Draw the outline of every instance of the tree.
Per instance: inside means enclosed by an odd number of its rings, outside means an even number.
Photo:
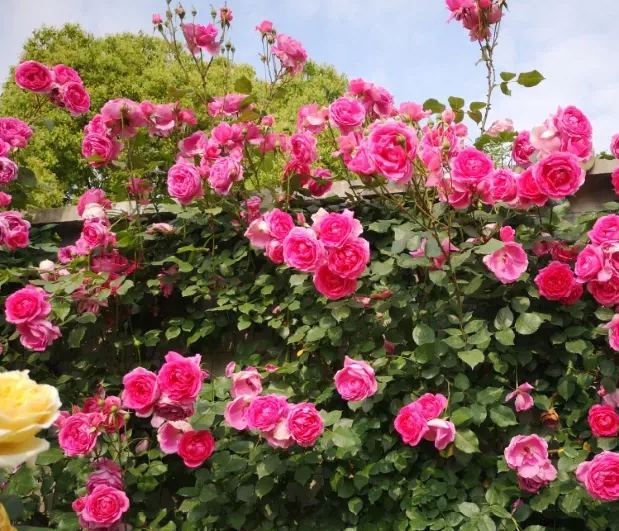
[[[113,98],[124,97],[137,101],[150,100],[160,103],[179,100],[183,105],[194,106],[198,103],[187,88],[200,82],[195,71],[181,68],[162,39],[142,33],[136,34],[127,33],[96,37],[74,24],[67,24],[60,28],[44,27],[35,31],[24,47],[21,60],[32,59],[50,65],[62,63],[75,68],[80,74],[91,96],[91,113],[75,119],[62,109],[46,108],[44,121],[36,118],[35,99],[16,86],[11,75],[5,84],[0,99],[0,115],[17,117],[30,122],[35,131],[30,144],[17,158],[18,163],[33,170],[39,184],[28,197],[28,205],[40,207],[49,207],[61,205],[93,184],[101,185],[117,197],[122,197],[123,182],[102,180],[100,173],[92,170],[81,155],[82,128],[105,102]],[[279,97],[272,107],[278,120],[278,127],[286,131],[294,128],[297,110],[303,101],[325,104],[344,91],[346,80],[333,67],[309,63],[303,77],[286,86],[284,97]],[[220,58],[213,63],[207,85],[209,95],[221,95],[234,89],[234,81],[243,75],[251,81],[257,94],[263,93],[265,84],[257,79],[254,69],[248,65],[234,65],[226,76],[226,59]],[[142,147],[154,161],[157,155],[157,140],[147,140]],[[279,176],[271,175],[271,180],[276,181]]]

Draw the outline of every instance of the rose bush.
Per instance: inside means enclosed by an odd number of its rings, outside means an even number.
[[[532,131],[515,131],[519,123],[502,120],[485,127],[490,101],[465,103],[460,97],[397,104],[387,89],[357,78],[327,106],[302,102],[295,132],[281,131],[267,103],[283,95],[292,76],[301,76],[308,56],[301,44],[264,20],[258,27],[269,84],[265,94],[243,76],[233,80],[229,93],[207,96],[205,86],[189,87],[209,102],[195,111],[174,102],[137,102],[116,94],[84,126],[82,156],[103,177],[129,174],[126,189],[133,211],[119,215],[102,189],[86,189],[76,206],[83,227],[60,242],[50,226],[32,226],[7,204],[0,214],[3,366],[30,370],[35,380],[57,386],[65,408],[54,422],[59,403],[53,394],[7,406],[0,390],[0,501],[16,522],[61,529],[310,529],[608,529],[614,528],[619,500],[617,367],[619,283],[617,202],[598,212],[574,214],[568,202],[586,181],[584,167],[593,154],[591,124],[579,108],[564,106]],[[210,23],[191,22],[181,5],[151,19],[177,59],[188,58],[204,79],[214,61],[229,64],[233,52],[226,39],[234,15],[229,7],[219,9]],[[28,61],[16,70],[17,85],[71,111],[85,103],[84,94],[54,87],[79,82],[79,74],[63,64],[52,68]],[[448,0],[449,11],[487,51],[482,60],[493,73],[492,54],[506,6],[503,0]],[[0,120],[1,158],[25,148],[35,129],[12,117]],[[6,445],[37,443],[34,434],[50,424],[51,449],[39,454],[37,469],[19,465],[35,455],[24,450],[14,460]],[[509,93],[509,82],[531,87],[543,79],[537,71],[502,75],[496,86]],[[146,140],[156,138],[169,166],[154,152],[147,163],[133,156]],[[3,160],[2,187],[11,192],[24,176]],[[280,188],[262,189],[262,174],[280,174]],[[336,180],[346,187],[345,194],[327,194]],[[480,135],[471,143],[473,122],[480,124]]]

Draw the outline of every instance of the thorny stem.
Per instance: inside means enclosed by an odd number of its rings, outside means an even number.
[[[480,126],[482,135],[485,132],[488,118],[490,112],[492,96],[496,86],[496,72],[493,59],[494,59],[494,51],[498,43],[498,39],[500,28],[500,20],[495,26],[492,37],[485,39],[485,44],[483,44],[481,40],[478,41],[481,53],[481,58],[485,64],[487,72],[487,83],[486,104],[483,117]]]

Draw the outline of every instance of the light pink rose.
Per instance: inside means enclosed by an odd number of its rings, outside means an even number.
[[[283,242],[286,237],[295,226],[291,215],[277,208],[275,208],[264,214],[264,220],[267,224],[270,236],[275,239]]]
[[[255,29],[259,32],[264,35],[264,34],[271,33],[275,31],[274,28],[273,22],[272,22],[268,20],[263,20],[257,25]]]
[[[100,419],[99,413],[75,413],[64,420],[58,435],[58,441],[66,456],[72,457],[88,455],[93,450],[96,445],[99,434],[96,428],[96,424]]]
[[[370,258],[369,242],[363,238],[354,237],[348,239],[338,247],[329,247],[327,255],[327,264],[330,270],[337,275],[345,278],[356,279],[363,273]]]
[[[218,55],[220,51],[220,43],[218,39],[218,28],[213,24],[204,25],[191,23],[183,23],[181,27],[189,50],[192,54],[198,54],[201,49],[205,50],[211,55]]]
[[[542,158],[560,150],[561,146],[561,138],[552,118],[548,118],[542,125],[533,128],[530,134],[530,144],[538,151],[539,151]]]
[[[291,437],[298,444],[303,447],[310,447],[314,445],[324,430],[324,423],[314,404],[305,402],[294,405],[290,408],[287,419],[287,427]]]
[[[43,319],[37,319],[37,320],[25,322],[17,325],[17,330],[20,335],[20,343],[26,348],[38,352],[45,351],[48,346],[61,336],[60,329],[47,320]]]
[[[613,214],[608,214],[610,215],[603,216],[596,220],[595,224],[593,225],[592,230],[587,233],[592,243],[596,245],[600,245],[606,243],[612,243],[619,242],[619,215]]]
[[[394,426],[396,430],[400,435],[404,443],[413,447],[418,445],[429,430],[426,419],[421,415],[419,409],[416,405],[411,403],[401,408],[396,417],[394,422]]]
[[[445,419],[433,418],[426,423],[429,430],[424,436],[425,440],[434,441],[435,448],[438,450],[443,450],[455,440],[456,431],[455,426],[451,421],[443,420]]]
[[[539,187],[540,191],[551,199],[560,200],[575,193],[582,185],[585,179],[585,172],[580,166],[575,156],[569,153],[563,152],[558,152],[551,154],[533,166],[533,176]]]
[[[360,100],[344,97],[340,97],[329,106],[329,116],[332,123],[344,134],[362,125],[365,119],[365,107],[358,101]]]
[[[143,127],[147,125],[147,120],[139,104],[127,98],[120,98],[107,101],[100,110],[102,123],[109,129],[113,135],[119,135],[123,137],[130,137],[135,136],[138,128]]]
[[[274,429],[280,420],[286,417],[290,407],[285,396],[273,394],[255,397],[251,403],[247,412],[247,424],[249,429],[259,430],[263,432],[268,432]]]
[[[84,136],[82,143],[82,155],[88,160],[88,164],[94,167],[101,167],[106,165],[117,158],[122,147],[120,143],[106,135],[95,133],[89,133]]]
[[[172,133],[177,123],[178,113],[178,104],[174,103],[168,104],[154,104],[148,100],[141,103],[140,107],[147,121],[148,130],[150,135],[166,138]]]
[[[486,132],[489,136],[496,137],[505,132],[514,132],[513,120],[509,119],[500,119],[493,122]]]
[[[509,284],[517,281],[523,273],[527,270],[528,264],[528,257],[521,244],[513,241],[513,236],[508,240],[501,238],[504,242],[503,247],[484,257],[483,262],[489,270],[493,272],[499,281],[504,284]],[[502,230],[508,228],[503,226]]]
[[[81,239],[87,244],[88,248],[93,249],[97,247],[102,247],[113,244],[116,240],[116,236],[111,230],[109,223],[106,219],[95,218],[84,219],[81,235]]]
[[[162,396],[174,401],[191,401],[196,399],[201,389],[203,380],[208,377],[208,373],[204,371],[200,368],[201,357],[199,354],[189,357],[184,357],[173,351],[169,351],[165,357],[165,362],[159,371],[157,380]]]
[[[119,464],[110,459],[104,458],[98,458],[93,462],[94,470],[88,477],[86,487],[89,494],[99,485],[106,485],[121,490],[123,489],[122,470]]]
[[[494,169],[492,160],[484,153],[472,147],[461,150],[452,161],[451,180],[454,190],[462,192],[475,189],[481,181],[488,177],[492,173]]]
[[[306,131],[315,135],[323,131],[327,124],[328,116],[328,110],[316,103],[302,105],[297,114],[297,131],[301,132]]]
[[[79,514],[81,521],[86,524],[85,528],[94,529],[109,528],[120,521],[125,513],[129,508],[129,500],[124,491],[115,488],[110,486],[98,485],[91,493],[86,496],[83,508]]]
[[[170,196],[177,199],[183,206],[191,203],[195,199],[203,197],[202,181],[198,169],[193,164],[183,163],[177,163],[170,168],[167,175],[167,188]]]
[[[232,116],[240,112],[243,107],[243,102],[248,96],[247,94],[237,93],[230,93],[223,96],[213,98],[211,102],[208,103],[208,114],[213,117],[220,116]]]
[[[367,141],[363,141],[359,145],[353,152],[352,156],[349,160],[345,160],[345,164],[349,170],[362,176],[374,175],[377,171],[377,167]]]
[[[329,213],[321,207],[312,217],[313,224],[312,227],[325,247],[339,247],[348,239],[356,238],[362,234],[363,230],[361,223],[354,217],[354,213],[347,209],[340,213]]]
[[[307,53],[300,42],[287,35],[282,34],[278,34],[274,44],[271,49],[272,53],[279,59],[286,70],[293,75],[297,75],[301,73],[307,60]]]
[[[300,133],[296,133],[290,137],[290,154],[297,163],[304,165],[312,164],[317,158],[317,141],[315,136],[308,131]]]
[[[576,258],[575,267],[575,272],[579,282],[586,282],[594,279],[598,277],[598,273],[604,268],[604,254],[600,246],[589,244],[582,249]]]
[[[289,448],[294,442],[289,430],[287,420],[287,416],[280,419],[274,428],[268,432],[260,432],[270,446],[276,448]]]
[[[86,113],[90,110],[90,96],[84,87],[81,82],[70,81],[63,85],[60,90],[60,100],[73,117]]]
[[[433,394],[431,393],[425,393],[411,404],[410,404],[418,409],[419,413],[424,419],[429,420],[436,418],[444,411],[447,406],[448,402],[446,397],[440,393]]]
[[[360,401],[372,396],[376,393],[378,388],[374,370],[369,363],[362,360],[354,360],[346,356],[344,362],[344,367],[336,372],[334,380],[337,391],[344,400],[351,401]]]
[[[253,367],[248,367],[248,368],[232,374],[231,377],[232,382],[231,385],[230,393],[233,398],[237,398],[242,396],[249,397],[259,396],[262,391],[262,379],[257,369]]]
[[[577,478],[584,486],[589,494],[594,498],[605,501],[615,501],[619,500],[619,454],[614,452],[604,451],[594,457],[592,461],[581,463],[577,468],[575,473]]]
[[[319,268],[313,277],[313,282],[317,291],[326,297],[331,300],[337,300],[351,295],[357,290],[357,280],[342,277],[334,273],[326,265]]]
[[[178,147],[181,157],[189,158],[204,154],[208,140],[204,132],[198,131],[178,142]]]
[[[52,88],[54,79],[52,71],[46,66],[36,61],[25,61],[16,67],[15,72],[15,80],[17,85],[21,88],[37,93],[49,93]]]
[[[619,314],[615,314],[611,320],[605,326],[609,332],[609,344],[612,349],[619,352]]]
[[[162,24],[163,21],[161,15],[157,13],[154,13],[152,16],[151,20],[153,25],[158,25]]]
[[[251,246],[258,249],[264,249],[271,240],[272,238],[269,229],[269,224],[264,220],[264,216],[252,221],[243,235],[249,239]]]
[[[418,122],[432,114],[429,110],[427,111],[423,109],[423,105],[418,103],[412,102],[403,102],[400,104],[399,111],[400,115],[407,116],[411,121]]]
[[[616,133],[611,139],[610,150],[614,157],[618,159],[619,159],[619,133]]]
[[[509,444],[505,449],[504,454],[507,463],[510,468],[518,471],[518,475],[525,477],[532,477],[537,474],[539,467],[543,466],[548,460],[548,447],[546,441],[535,433],[531,435],[517,435],[512,438]]]
[[[385,122],[375,122],[370,128],[368,139],[368,148],[377,170],[381,174],[387,179],[398,184],[404,184],[410,181],[413,175],[413,163],[417,150],[417,138],[414,130],[402,122],[394,120],[389,120]]]
[[[530,409],[534,406],[534,401],[530,393],[535,388],[527,382],[522,383],[516,389],[508,394],[505,399],[506,402],[515,399],[515,408],[517,412],[526,411]]]
[[[80,217],[82,217],[87,206],[94,203],[99,205],[104,208],[112,208],[112,202],[107,198],[105,193],[103,190],[96,188],[92,188],[85,191],[80,197],[78,201],[77,208],[77,212]]]
[[[6,157],[0,156],[0,185],[6,185],[18,178],[18,168],[16,164],[12,161]]]
[[[192,430],[191,425],[186,420],[179,420],[177,421],[168,421],[164,422],[158,427],[157,434],[157,438],[161,451],[166,454],[172,454],[177,453],[179,444],[182,434]]]
[[[317,271],[325,260],[325,250],[323,245],[318,239],[315,232],[313,230],[301,227],[293,227],[283,241],[283,248],[284,260],[287,265],[305,272],[312,272]]]
[[[520,131],[514,141],[512,151],[512,158],[518,165],[526,169],[531,163],[531,158],[536,151],[536,148],[531,144],[529,131]]]
[[[15,324],[20,324],[46,318],[51,311],[51,306],[49,303],[49,294],[42,288],[31,285],[29,285],[16,291],[7,297],[5,304],[5,317],[7,322]]]
[[[241,395],[227,403],[224,413],[224,418],[227,425],[238,430],[245,430],[248,425],[248,413],[249,407],[255,395]]]
[[[242,181],[243,177],[243,169],[238,160],[231,156],[227,157],[222,157],[216,160],[210,169],[208,180],[210,186],[218,195],[227,195],[230,191],[234,182]]]
[[[155,403],[159,397],[159,391],[156,374],[141,367],[137,367],[128,373],[123,377],[123,390],[121,396],[123,406],[130,409],[136,410],[136,415],[140,417],[147,417],[151,415]]]

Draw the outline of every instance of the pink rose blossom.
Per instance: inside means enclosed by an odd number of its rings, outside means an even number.
[[[518,198],[517,205],[519,208],[526,209],[533,205],[538,206],[544,206],[548,200],[548,196],[542,192],[534,176],[532,168],[528,168],[518,176],[517,181]]]
[[[167,179],[167,189],[171,197],[175,198],[183,205],[189,204],[195,199],[203,197],[202,181],[198,169],[194,165],[186,163],[178,163],[169,168]]]
[[[574,271],[577,277],[579,282],[586,282],[598,278],[598,275],[604,267],[605,263],[605,258],[601,247],[596,245],[591,245],[589,244],[581,250],[576,259]],[[609,280],[606,278],[602,280]]]
[[[307,60],[307,53],[301,44],[301,43],[289,36],[282,34],[278,34],[274,44],[271,49],[273,54],[280,60],[284,68],[293,75],[297,75],[301,73]]]
[[[318,134],[323,131],[327,124],[328,117],[328,113],[327,109],[315,103],[303,105],[297,113],[297,131],[301,132],[306,131],[314,135]]]
[[[255,397],[251,403],[247,412],[247,421],[249,429],[255,430],[259,430],[263,432],[268,432],[274,429],[279,421],[287,416],[289,408],[290,407],[285,396],[272,394]]]
[[[619,314],[615,314],[611,320],[605,326],[609,332],[609,344],[612,349],[619,352]]]
[[[337,275],[346,278],[356,279],[363,273],[370,258],[369,242],[363,238],[350,238],[339,246],[328,248],[327,259],[327,264],[330,270]]]
[[[37,93],[45,94],[51,91],[54,79],[52,71],[46,66],[36,61],[25,61],[16,67],[15,72],[15,80],[17,85],[21,88]]]
[[[93,463],[95,470],[89,475],[86,487],[89,494],[99,485],[109,486],[121,490],[123,489],[122,470],[119,464],[110,459],[104,458],[98,458]]]
[[[484,257],[483,262],[489,270],[493,272],[499,281],[504,284],[509,284],[517,281],[523,273],[527,270],[528,264],[528,257],[521,244],[513,241],[513,236],[508,240],[502,237],[503,243],[503,247]],[[503,227],[501,230],[505,229],[510,227]]]
[[[192,416],[195,412],[195,399],[190,399],[181,401],[171,399],[166,396],[161,396],[156,403],[154,407],[154,415],[155,417],[170,421],[177,421],[186,419]]]
[[[559,132],[555,126],[552,118],[549,118],[541,125],[532,129],[530,136],[530,144],[538,151],[539,151],[542,158],[560,150],[561,146],[561,140]]]
[[[564,152],[559,152],[551,154],[533,167],[533,176],[539,187],[540,191],[551,199],[560,200],[575,193],[582,185],[585,179],[585,173],[578,163],[578,161],[574,155]]]
[[[610,151],[616,159],[619,159],[619,133],[617,133],[611,138]]]
[[[79,514],[80,520],[85,528],[92,529],[109,529],[121,520],[124,514],[129,508],[129,500],[124,491],[115,488],[111,486],[99,485],[85,498],[83,508]]]
[[[305,402],[294,405],[290,408],[287,419],[287,427],[291,437],[298,444],[303,447],[310,447],[314,445],[324,430],[324,423],[314,404]]]
[[[220,51],[220,43],[218,39],[218,28],[213,24],[204,25],[191,23],[183,23],[181,27],[189,50],[192,54],[198,54],[201,49],[206,50],[211,55],[218,55]]]
[[[184,357],[175,352],[171,351],[165,355],[165,362],[159,371],[157,380],[162,396],[174,401],[187,401],[196,399],[201,389],[203,380],[209,376],[207,372],[204,371],[200,368],[201,356],[197,354],[191,357]]]
[[[534,401],[530,393],[534,388],[534,387],[527,382],[522,383],[516,389],[508,394],[505,399],[506,402],[515,399],[515,408],[517,412],[526,411],[530,409],[534,406]]]
[[[12,197],[10,194],[0,191],[0,208],[6,207],[10,205],[12,201]],[[2,237],[0,237],[0,246],[2,243]]]
[[[510,170],[501,168],[495,171],[482,179],[477,186],[477,190],[483,202],[487,204],[493,205],[498,202],[509,203],[513,203],[517,197],[517,175]]]
[[[414,404],[408,404],[400,409],[395,419],[394,424],[395,429],[400,435],[404,443],[413,447],[418,445],[429,430],[426,419],[421,415],[418,407]]]
[[[410,181],[413,175],[413,167],[412,163],[416,155],[417,149],[417,138],[414,130],[403,123],[395,120],[389,120],[385,122],[375,122],[370,128],[368,139],[368,148],[377,170],[381,174],[387,179],[398,184],[405,184]]]
[[[286,237],[295,226],[291,215],[277,208],[275,208],[264,215],[264,220],[268,227],[268,231],[271,237],[282,242],[283,242]]]
[[[514,130],[513,121],[510,119],[499,119],[492,123],[486,132],[489,136],[496,137],[505,132],[513,132]]]
[[[265,249],[265,254],[269,260],[275,264],[284,264],[283,244],[279,241],[274,239],[269,241]]]
[[[176,421],[168,421],[164,422],[158,427],[157,434],[157,438],[161,451],[166,454],[173,454],[178,452],[178,446],[183,433],[191,431],[191,426],[188,421],[181,420]]]
[[[531,435],[517,435],[512,438],[507,448],[505,448],[504,455],[507,463],[510,468],[518,471],[518,474],[524,477],[532,477],[537,474],[539,467],[541,467],[548,461],[548,447],[546,441],[538,435],[533,434]]]
[[[361,401],[375,394],[378,388],[374,370],[369,363],[362,360],[354,360],[346,356],[344,362],[344,367],[336,372],[334,380],[337,391],[344,400],[351,401]]]
[[[237,398],[242,396],[249,397],[259,396],[262,391],[262,379],[257,369],[253,367],[248,367],[248,368],[232,374],[231,377],[232,380],[230,393],[233,398]]]
[[[490,175],[494,169],[492,160],[484,153],[472,147],[466,148],[459,152],[456,157],[452,160],[452,167],[451,178],[454,189],[461,192],[476,188],[480,182]]]
[[[447,406],[448,402],[446,397],[440,393],[433,394],[431,393],[425,393],[410,405],[416,407],[423,418],[427,420],[431,420],[437,418],[444,411]]]
[[[325,250],[323,245],[318,239],[315,232],[313,230],[301,227],[293,227],[283,241],[283,250],[284,260],[287,265],[305,272],[316,272],[325,260]]]
[[[599,245],[606,243],[612,243],[619,242],[619,215],[613,214],[600,217],[592,227],[592,230],[587,233],[590,239],[592,244]]]
[[[209,173],[208,180],[210,186],[218,195],[228,195],[234,182],[242,181],[243,177],[243,169],[239,161],[232,157],[223,157],[216,160],[212,166]]]
[[[531,163],[531,158],[536,151],[535,147],[530,142],[530,135],[529,131],[520,131],[514,141],[512,151],[512,158],[518,165],[526,169]]]
[[[594,498],[604,501],[615,501],[619,500],[619,454],[614,452],[604,451],[597,455],[590,461],[581,463],[577,468],[575,473],[578,480],[582,483],[589,494]]]
[[[365,107],[356,99],[344,97],[340,97],[329,106],[329,116],[332,123],[344,134],[363,124],[365,117]]]
[[[332,272],[328,266],[321,266],[313,277],[313,282],[317,291],[326,297],[331,300],[337,300],[351,295],[357,290],[357,280],[342,277]]]
[[[215,97],[208,105],[208,114],[213,117],[220,116],[232,116],[239,113],[243,107],[243,102],[248,96],[247,94],[235,93],[230,93],[220,97]]]
[[[346,240],[356,238],[362,234],[363,230],[361,223],[354,217],[354,213],[347,209],[340,213],[329,213],[321,207],[312,217],[313,224],[312,229],[317,233],[320,240],[327,248],[341,246]]]
[[[6,185],[18,178],[18,168],[16,164],[8,158],[4,157],[0,157],[0,185]]]
[[[86,113],[90,110],[90,97],[83,85],[79,82],[72,81],[63,85],[60,90],[60,99],[62,103],[71,114],[73,116],[77,116]]]
[[[15,324],[21,324],[46,318],[51,311],[51,306],[49,303],[49,294],[43,289],[39,287],[29,285],[16,291],[7,297],[5,304],[5,317],[7,322]]]
[[[443,450],[455,440],[456,431],[455,426],[451,421],[436,418],[428,421],[427,426],[430,430],[424,435],[425,440],[434,441],[435,449],[439,450]]]
[[[330,191],[333,185],[333,177],[331,171],[325,168],[312,168],[312,176],[307,185],[308,191],[315,197],[321,197]]]
[[[272,22],[268,20],[263,20],[257,25],[255,29],[259,32],[264,35],[264,34],[273,33],[274,31],[274,26]]]
[[[99,433],[96,428],[97,417],[100,416],[96,413],[75,413],[64,420],[58,435],[58,441],[66,456],[72,457],[88,455],[95,447]]]
[[[400,104],[399,111],[400,115],[408,117],[411,121],[418,122],[424,119],[432,114],[433,112],[424,110],[422,105],[418,103],[412,102],[404,102]]]
[[[588,421],[592,434],[596,437],[616,437],[619,431],[619,416],[613,406],[599,404],[595,404],[589,409],[588,416]]]
[[[9,144],[10,147],[17,148],[22,148],[26,147],[33,133],[31,128],[25,122],[13,117],[0,117],[0,139]]]
[[[227,403],[224,413],[224,418],[227,425],[238,430],[245,430],[248,425],[248,413],[249,407],[255,395],[241,395]]]
[[[155,403],[159,397],[159,391],[156,374],[141,367],[137,367],[128,373],[123,377],[123,389],[121,397],[123,406],[129,409],[136,410],[136,415],[140,417],[147,417],[151,415]]]
[[[544,268],[540,270],[534,280],[542,296],[549,300],[564,302],[572,294],[576,284],[576,280],[572,271],[567,264],[556,261],[552,261]]]
[[[44,352],[48,346],[61,336],[60,329],[47,320],[43,319],[36,320],[23,323],[17,325],[17,330],[20,335],[20,343],[26,348],[38,352]]]
[[[106,102],[100,111],[102,123],[108,128],[113,135],[119,135],[126,138],[135,136],[138,128],[143,127],[147,125],[147,119],[138,103],[126,98],[118,98]],[[98,133],[103,134],[100,130]]]
[[[82,145],[82,155],[88,160],[88,164],[94,167],[101,167],[106,165],[117,158],[120,152],[122,145],[115,140],[105,135],[94,133],[89,133],[83,138]]]
[[[158,25],[162,24],[163,21],[161,15],[157,13],[154,13],[152,16],[151,20],[153,25]]]

